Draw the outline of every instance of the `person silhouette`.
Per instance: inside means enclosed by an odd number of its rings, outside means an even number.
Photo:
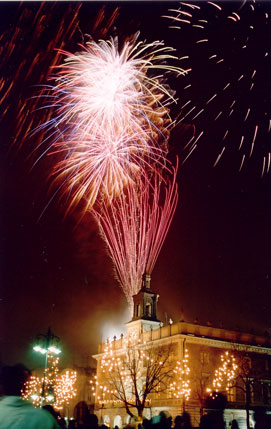
[[[2,368],[0,379],[3,395],[4,395],[0,402],[0,429],[26,429],[60,429],[60,428],[54,417],[47,411],[40,408],[36,408],[31,404],[20,397],[25,383],[32,373],[22,364],[17,364],[13,366],[6,366]]]
[[[190,414],[189,413],[184,411],[183,414],[183,429],[192,429],[191,421],[190,416]]]
[[[231,429],[239,429],[239,427],[238,423],[236,419],[234,419],[232,420]]]
[[[177,415],[174,420],[174,429],[182,429],[183,427],[183,417],[181,415]]]

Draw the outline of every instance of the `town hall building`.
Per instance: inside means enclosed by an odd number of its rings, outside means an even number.
[[[127,341],[137,341],[145,347],[170,348],[172,355],[170,359],[182,363],[187,358],[189,386],[190,390],[189,398],[177,397],[171,388],[164,392],[150,394],[143,414],[145,418],[151,419],[163,411],[173,419],[185,411],[190,414],[192,426],[198,428],[202,414],[207,413],[206,406],[206,399],[214,389],[213,381],[217,374],[216,369],[221,368],[223,356],[239,356],[236,362],[237,366],[244,365],[248,373],[241,374],[239,369],[239,381],[230,385],[227,389],[220,387],[228,400],[224,414],[227,429],[233,418],[237,420],[240,428],[246,428],[246,407],[249,407],[249,416],[251,427],[254,427],[253,412],[257,408],[261,408],[268,412],[271,408],[271,342],[269,337],[211,326],[204,326],[197,323],[189,323],[182,319],[176,323],[162,324],[157,317],[157,307],[158,295],[150,289],[150,276],[144,275],[142,287],[138,294],[133,297],[134,305],[132,319],[126,324],[127,334],[119,339],[115,337],[111,345],[111,353],[119,356],[123,353]],[[95,410],[100,422],[112,427],[118,426],[120,428],[130,423],[131,419],[122,403],[100,395],[96,390]],[[97,361],[97,386],[103,379],[102,364],[109,343],[99,345],[98,355],[93,356]]]

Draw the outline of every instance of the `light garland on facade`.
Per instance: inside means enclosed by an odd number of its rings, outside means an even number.
[[[124,397],[131,403],[135,403],[134,393],[132,387],[134,382],[129,369],[129,365],[134,365],[136,373],[138,390],[141,391],[141,386],[144,368],[143,364],[145,359],[149,359],[142,348],[136,347],[141,343],[138,338],[133,337],[131,342],[127,338],[123,340],[124,353],[120,356],[115,354],[113,348],[113,342],[108,342],[105,348],[104,355],[101,361],[101,374],[103,375],[99,381],[96,379],[95,381],[91,380],[91,385],[92,391],[96,391],[95,394],[99,403],[102,404],[110,403],[116,405],[122,403],[120,396]]]
[[[98,374],[94,379],[90,380],[90,386],[92,393],[96,398],[96,403],[103,407],[108,404],[116,406],[126,403],[131,407],[150,406],[153,394],[157,395],[161,392],[168,390],[169,381],[164,381],[172,378],[173,370],[173,364],[168,362],[168,350],[147,347],[146,343],[142,343],[139,337],[133,333],[130,337],[122,339],[122,348],[118,350],[114,350],[114,342],[108,342],[104,349],[102,360],[101,358]]]
[[[224,391],[228,391],[232,386],[233,382],[236,377],[236,372],[238,368],[236,363],[235,358],[232,354],[227,351],[220,356],[222,365],[215,371],[213,383],[213,389],[215,392]]]
[[[177,364],[175,369],[174,370],[175,375],[176,373],[176,378],[170,385],[170,390],[173,394],[174,397],[178,398],[182,398],[186,400],[188,400],[190,396],[191,392],[189,376],[190,372],[189,363],[189,356],[188,349],[185,349],[184,354],[183,360],[181,362],[177,360]]]

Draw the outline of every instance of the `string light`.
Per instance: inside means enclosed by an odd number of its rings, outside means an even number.
[[[71,371],[67,370],[64,374],[57,378],[56,383],[54,390],[55,396],[56,394],[56,399],[54,405],[55,408],[59,410],[63,409],[63,405],[68,404],[71,399],[76,396],[77,390],[73,388],[75,384],[77,379],[77,375],[76,371]]]
[[[220,356],[221,366],[215,371],[213,383],[213,388],[215,392],[222,391],[229,391],[237,374],[236,373],[238,367],[236,363],[235,357],[227,351]]]
[[[100,370],[97,377],[90,381],[90,387],[94,396],[96,397],[96,403],[103,407],[108,404],[118,406],[125,404],[130,408],[136,407],[140,418],[144,408],[151,405],[152,394],[159,394],[160,392],[167,391],[170,382],[173,376],[173,366],[176,366],[168,359],[171,354],[170,347],[164,348],[156,348],[148,347],[143,343],[137,335],[131,335],[130,337],[123,339],[122,349],[118,350],[114,350],[114,342],[107,342],[100,364]]]
[[[177,361],[177,364],[175,370],[174,368],[175,379],[170,385],[170,391],[173,392],[173,396],[177,398],[183,398],[186,400],[188,400],[190,396],[191,392],[189,376],[190,372],[189,363],[189,355],[187,347],[184,352],[184,356],[182,361]]]
[[[63,409],[63,405],[69,403],[70,399],[76,396],[77,391],[74,387],[77,379],[77,375],[76,371],[71,371],[67,370],[63,375],[59,375],[59,367],[58,369],[59,358],[50,353],[48,355],[48,366],[43,377],[39,377],[31,376],[29,380],[25,384],[22,393],[22,398],[26,400],[31,400],[34,406],[37,407],[41,406],[41,401],[44,404],[49,404],[53,405],[55,409],[59,410]],[[43,397],[41,396],[43,391]]]

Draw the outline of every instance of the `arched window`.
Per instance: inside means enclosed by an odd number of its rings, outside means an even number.
[[[149,304],[146,304],[146,316],[151,317],[152,313],[151,315],[151,304],[147,303]]]
[[[114,419],[114,429],[116,426],[120,429],[122,426],[122,420],[120,415],[116,415]]]
[[[107,426],[110,427],[110,417],[108,415],[104,415],[102,419],[102,423]]]

